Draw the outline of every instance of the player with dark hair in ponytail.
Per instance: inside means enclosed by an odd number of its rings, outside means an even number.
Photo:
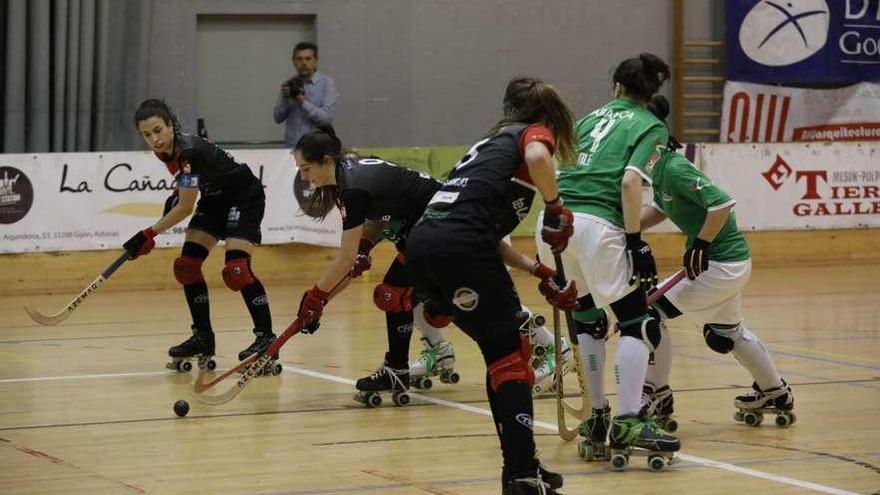
[[[143,140],[176,178],[178,188],[167,201],[163,216],[153,225],[135,234],[123,245],[133,258],[148,254],[155,245],[154,236],[176,225],[192,214],[180,256],[174,262],[174,275],[183,288],[193,321],[191,338],[168,350],[172,361],[168,366],[183,371],[191,369],[190,358],[199,357],[199,365],[214,368],[213,356],[215,348],[214,335],[210,320],[208,291],[201,267],[218,240],[225,239],[226,261],[222,274],[224,282],[233,291],[240,292],[253,321],[255,341],[238,355],[240,360],[266,349],[274,339],[268,300],[264,286],[253,272],[251,262],[254,246],[261,241],[260,225],[264,214],[265,196],[262,185],[247,166],[236,162],[227,152],[201,137],[184,133],[172,109],[163,100],[147,99],[141,103],[134,116],[134,122]]]
[[[650,246],[642,239],[639,222],[643,182],[650,184],[652,171],[669,138],[665,125],[646,108],[652,97],[670,76],[669,66],[656,55],[645,53],[620,62],[613,74],[613,100],[579,120],[575,126],[578,157],[575,163],[561,167],[558,179],[561,197],[574,213],[574,232],[570,248],[562,256],[563,266],[579,287],[579,307],[573,314],[582,362],[592,364],[585,369],[593,412],[581,426],[587,458],[611,460],[614,469],[624,469],[632,452],[649,453],[659,469],[680,445],[679,440],[665,433],[651,420],[640,416],[641,395],[650,354],[661,339],[661,320],[646,309],[646,292],[657,283],[657,270]],[[609,337],[607,310],[613,311],[621,333],[614,360],[618,380],[618,411],[613,420],[604,390],[605,340]],[[551,250],[541,244],[538,255],[543,262],[552,258]],[[606,445],[610,430],[610,453]]]
[[[795,421],[793,394],[791,388],[780,375],[768,350],[760,338],[745,326],[741,308],[741,295],[750,277],[751,269],[750,251],[746,239],[738,228],[733,210],[737,201],[715,184],[683,155],[674,151],[681,146],[670,134],[667,148],[655,165],[652,175],[653,203],[641,211],[641,228],[649,228],[668,218],[687,236],[682,263],[688,278],[670,289],[658,302],[657,306],[663,316],[669,319],[682,315],[702,329],[707,346],[719,354],[732,354],[753,378],[753,392],[735,397],[736,419],[750,425],[760,425],[764,413],[775,413],[777,426],[786,427]],[[654,352],[654,360],[648,367],[646,382],[643,392],[643,414],[654,417],[659,424],[668,423],[673,410],[673,393],[669,385],[672,357],[672,344],[664,325],[664,335]],[[669,113],[669,102],[662,95],[655,95],[647,107],[663,122]]]

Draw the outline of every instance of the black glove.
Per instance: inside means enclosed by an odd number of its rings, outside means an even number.
[[[629,282],[631,284],[638,283],[646,293],[658,283],[658,278],[656,264],[650,246],[642,240],[640,232],[636,233],[626,233],[626,249],[632,264],[633,272]]]
[[[697,237],[690,248],[685,253],[683,259],[683,265],[690,280],[693,280],[703,272],[709,268],[708,251],[711,242]]]

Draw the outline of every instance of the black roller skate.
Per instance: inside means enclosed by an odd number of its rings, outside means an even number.
[[[661,428],[667,432],[672,433],[676,431],[678,427],[677,420],[672,417],[674,410],[674,402],[673,393],[668,385],[658,388],[647,381],[643,388],[642,397],[642,408],[640,412],[640,416],[653,419]]]
[[[537,476],[527,476],[514,478],[506,467],[502,469],[502,495],[510,495],[513,493],[534,493],[529,491],[523,492],[524,491],[513,492],[511,482],[515,479],[532,479],[537,478],[550,488],[550,491],[536,493],[556,494],[555,490],[561,488],[564,480],[561,474],[548,470],[536,457],[537,465]]]
[[[583,438],[578,445],[578,454],[585,462],[610,460],[610,453],[607,441],[608,432],[610,428],[611,421],[610,406],[606,405],[603,409],[593,409],[591,416],[582,423],[579,428],[579,433]]]
[[[408,392],[410,385],[409,369],[395,369],[388,367],[387,361],[369,376],[357,380],[356,385],[357,393],[353,399],[371,408],[378,407],[382,402],[381,392],[391,392],[393,404],[402,407],[410,404],[410,396]]]
[[[675,437],[665,434],[652,419],[642,419],[635,415],[615,417],[612,421],[610,435],[611,467],[612,471],[622,471],[626,469],[630,456],[647,456],[648,467],[653,471],[663,471],[674,457],[674,452],[680,450],[680,441]]]
[[[270,331],[264,331],[262,332],[254,332],[255,338],[254,342],[249,346],[238,354],[239,361],[243,361],[253,354],[258,354],[264,352],[273,343],[276,338],[275,334]],[[279,356],[276,354],[262,369],[257,372],[257,376],[279,375],[283,370],[282,365],[277,362]]]
[[[796,416],[793,410],[794,401],[791,389],[783,379],[782,385],[762,391],[758,385],[753,382],[753,393],[739,396],[735,398],[735,406],[737,410],[734,416],[735,420],[750,426],[758,426],[763,422],[763,413],[776,414],[775,422],[777,426],[785,428],[796,422]]]
[[[176,370],[179,372],[190,372],[192,369],[191,359],[196,358],[198,367],[210,371],[216,369],[216,363],[213,359],[215,348],[214,334],[210,331],[198,331],[195,326],[192,326],[193,335],[189,338],[180,344],[170,348],[168,353],[172,360],[166,364],[166,368]]]

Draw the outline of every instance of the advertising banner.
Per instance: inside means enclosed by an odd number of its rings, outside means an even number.
[[[740,227],[744,230],[787,230],[880,227],[880,147],[869,143],[791,143],[784,144],[727,145],[719,144],[704,144],[701,156],[703,170],[713,181],[738,201],[735,209]]]
[[[725,0],[727,62],[727,79],[740,81],[787,84],[812,84],[849,83],[880,80],[880,3],[875,0],[804,0],[788,1],[766,0]]]

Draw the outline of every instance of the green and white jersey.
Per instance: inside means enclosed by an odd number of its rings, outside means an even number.
[[[734,205],[737,202],[724,191],[715,185],[685,157],[676,152],[664,151],[660,159],[654,167],[652,188],[654,193],[653,207],[667,216],[687,236],[686,249],[690,247],[704,224],[708,212]],[[708,255],[711,261],[726,262],[747,260],[750,256],[748,244],[736,224],[735,214],[731,212],[725,224],[710,245]]]
[[[652,169],[668,139],[667,127],[649,111],[637,103],[625,98],[617,98],[579,120],[574,128],[577,140],[578,164],[561,166],[558,177],[558,186],[566,207],[576,212],[587,213],[604,219],[619,227],[624,227],[621,193],[624,171],[628,168],[639,173],[647,183],[651,183]]]

